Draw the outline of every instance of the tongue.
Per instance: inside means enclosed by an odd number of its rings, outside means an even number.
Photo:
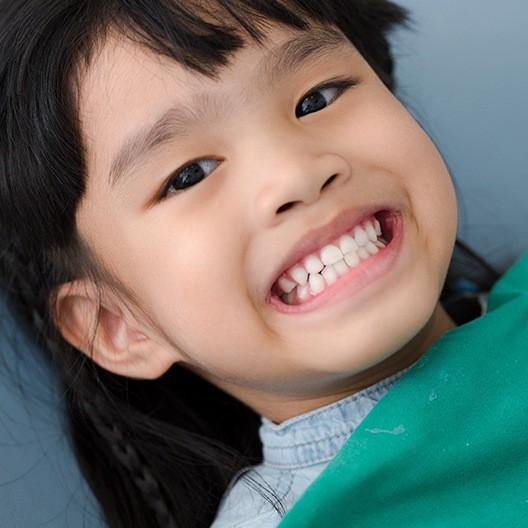
[[[392,212],[387,210],[384,210],[379,212],[374,215],[379,222],[381,227],[382,233],[381,241],[387,244],[391,242],[394,230],[395,216]]]

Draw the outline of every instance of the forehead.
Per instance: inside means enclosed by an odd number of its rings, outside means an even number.
[[[261,78],[273,79],[318,55],[322,56],[351,44],[339,29],[328,26],[313,26],[308,30],[297,30],[275,26],[266,32],[264,40],[260,43],[246,38],[244,46],[229,57],[227,66],[220,67],[216,66],[215,73],[208,75],[199,73],[159,54],[153,52],[116,31],[110,31],[103,44],[99,46],[81,80],[80,99],[83,105],[92,103],[91,94],[99,90],[106,90],[110,96],[112,88],[120,89],[119,82],[131,85],[139,79],[145,83],[158,81],[165,75],[181,83],[183,90],[188,86],[191,90],[207,80],[217,81],[237,65],[243,65],[246,59],[251,56],[253,61],[258,54],[257,63],[252,62]]]

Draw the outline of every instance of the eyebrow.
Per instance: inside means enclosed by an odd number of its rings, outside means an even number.
[[[213,97],[201,96],[197,98],[197,104],[195,110],[179,105],[173,106],[164,112],[153,124],[146,126],[131,134],[123,143],[113,161],[109,173],[109,181],[111,186],[123,185],[129,178],[134,167],[155,148],[167,143],[178,137],[185,137],[194,126],[205,118],[217,115],[221,104]],[[330,27],[319,27],[295,36],[271,52],[261,61],[257,78],[264,79],[271,85],[287,73],[297,70],[309,61],[317,58],[321,58],[344,47],[352,45],[341,32]]]

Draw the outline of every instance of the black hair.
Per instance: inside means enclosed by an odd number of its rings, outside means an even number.
[[[393,89],[392,60],[387,35],[391,29],[406,22],[406,11],[387,0],[209,0],[0,0],[0,279],[10,305],[58,371],[65,388],[72,441],[82,471],[100,503],[108,525],[113,528],[178,527],[209,527],[230,480],[263,459],[257,430],[261,420],[251,409],[187,370],[176,366],[159,380],[143,381],[128,379],[106,372],[60,337],[49,302],[58,285],[87,275],[99,282],[104,276],[77,234],[74,215],[86,185],[85,159],[77,113],[76,90],[80,70],[88,65],[95,49],[113,28],[146,47],[202,74],[213,75],[248,38],[260,41],[270,22],[302,30],[314,23],[336,25],[349,38],[389,88]],[[272,503],[281,511],[280,500]]]

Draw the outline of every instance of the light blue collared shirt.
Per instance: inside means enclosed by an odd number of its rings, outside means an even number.
[[[324,469],[345,443],[355,429],[375,405],[403,375],[409,369],[405,369],[360,392],[334,403],[287,420],[278,425],[263,417],[259,432],[263,447],[263,462],[256,466],[247,468],[234,478],[224,496],[217,516],[211,528],[271,528],[277,526],[285,513]],[[274,495],[280,499],[281,507]]]

